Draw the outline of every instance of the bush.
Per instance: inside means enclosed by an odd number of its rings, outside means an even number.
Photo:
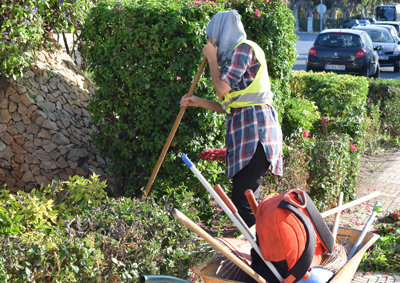
[[[362,264],[360,266],[363,270],[370,271],[398,272],[400,268],[399,256],[400,248],[400,213],[398,209],[395,210],[379,217],[373,224],[373,228],[372,232],[381,236],[375,243],[363,256]]]
[[[310,131],[313,127],[312,121],[319,120],[320,114],[317,109],[313,102],[305,98],[299,98],[289,97],[287,103],[286,108],[282,118],[282,131],[284,136],[288,136],[299,131],[304,130]]]
[[[315,139],[315,144],[311,152],[310,171],[310,176],[308,182],[310,189],[310,195],[321,212],[336,206],[340,191],[344,193],[344,200],[346,202],[356,199],[355,188],[356,180],[360,155],[357,151],[357,146],[351,141],[351,137],[346,134],[327,133],[327,134],[319,137]]]
[[[367,108],[368,81],[363,77],[350,76],[324,72],[320,73],[306,72],[302,71],[300,72],[294,72],[294,75],[290,83],[292,92],[292,96],[304,97],[315,103],[322,117],[331,118],[335,118],[336,130],[340,133],[347,133],[357,144],[362,145],[365,137]]]
[[[302,189],[308,192],[309,190],[309,186],[307,182],[309,175],[309,171],[310,149],[313,143],[314,142],[307,137],[303,133],[297,132],[290,136],[285,138],[283,146],[283,168],[284,176],[278,176],[271,173],[272,172],[268,170],[262,184],[261,198],[273,192],[282,193],[297,188]]]
[[[219,11],[235,8],[241,13],[243,22],[250,39],[254,39],[266,50],[268,67],[271,77],[284,82],[281,84],[274,81],[277,88],[276,105],[282,105],[288,89],[284,81],[287,80],[296,54],[294,42],[296,38],[291,23],[292,15],[286,7],[279,2],[274,4],[262,2],[252,5],[248,2],[232,1],[231,6],[225,1],[197,3],[185,1],[153,1],[143,2],[119,2],[107,1],[92,9],[84,28],[82,36],[88,45],[88,61],[93,71],[93,77],[99,88],[88,107],[93,114],[93,121],[101,127],[93,136],[102,156],[112,159],[111,172],[119,175],[120,188],[129,195],[141,195],[141,189],[146,185],[179,110],[179,100],[189,89],[194,75],[203,58],[202,49],[205,43],[205,29],[211,17]],[[198,181],[181,173],[188,171],[183,162],[178,161],[181,151],[193,160],[208,147],[222,147],[224,139],[224,130],[225,124],[222,116],[203,109],[191,108],[186,111],[153,185],[154,196],[159,197],[169,191],[176,197],[187,187],[194,189],[199,186]],[[203,78],[199,80],[194,95],[214,100],[211,80]],[[206,67],[205,78],[210,73]],[[160,22],[160,17],[166,20]]]
[[[71,180],[65,198],[54,202],[53,211],[59,213],[46,225],[29,225],[23,230],[0,234],[0,278],[14,282],[136,282],[140,274],[163,274],[186,278],[190,277],[189,267],[195,265],[209,256],[187,228],[169,214],[171,207],[177,207],[193,221],[198,222],[197,211],[192,205],[200,200],[193,199],[193,193],[187,192],[179,199],[169,199],[165,197],[158,201],[152,199],[144,200],[123,198],[115,199],[104,198],[104,192],[96,180]],[[59,189],[59,183],[48,187],[49,192],[32,204],[39,208],[45,206]],[[75,198],[82,193],[77,188],[86,182],[90,193],[89,197]],[[25,197],[28,201],[37,197],[37,191],[33,191]],[[26,220],[37,209],[20,213]],[[8,210],[6,216],[13,219],[12,212]],[[15,207],[19,199],[10,205]],[[216,210],[215,205],[210,205],[212,210]]]
[[[34,59],[38,50],[43,47],[46,42],[46,37],[53,36],[53,32],[70,32],[74,33],[75,29],[80,29],[89,9],[98,1],[72,0],[7,0],[5,4],[0,6],[0,75],[11,76],[15,79],[18,75],[22,77]]]

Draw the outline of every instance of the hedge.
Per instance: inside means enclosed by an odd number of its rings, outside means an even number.
[[[268,68],[276,96],[275,104],[283,111],[285,99],[289,94],[288,82],[296,55],[295,46],[294,19],[288,8],[280,2],[276,3],[241,1],[216,1],[200,2],[151,0],[153,1],[104,1],[91,11],[83,29],[82,37],[87,43],[88,62],[93,70],[93,77],[98,89],[89,106],[94,122],[101,126],[100,131],[95,133],[94,139],[102,155],[112,160],[109,170],[118,175],[121,190],[129,195],[140,195],[150,176],[177,115],[179,111],[179,100],[189,89],[195,74],[203,58],[202,49],[205,43],[205,29],[212,16],[218,12],[235,8],[241,15],[249,39],[257,41],[266,52]],[[156,197],[166,194],[176,195],[189,188],[202,194],[199,182],[189,174],[187,168],[180,159],[180,154],[185,153],[191,160],[195,160],[205,149],[212,147],[222,147],[224,142],[225,123],[223,115],[196,108],[188,108],[186,111],[152,187]],[[197,85],[194,95],[214,100],[215,96],[207,67]],[[207,172],[203,172],[206,178],[210,177]]]

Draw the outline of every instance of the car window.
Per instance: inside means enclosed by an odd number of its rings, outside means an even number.
[[[389,32],[389,30],[384,29],[380,30],[376,30],[370,29],[372,30],[366,30],[366,31],[370,37],[373,42],[388,43],[393,43],[394,41],[393,35]]]
[[[326,33],[328,34],[323,34],[318,37],[315,43],[315,45],[327,46],[336,47],[360,47],[361,45],[360,37],[359,36],[354,34],[340,33]]]
[[[369,49],[374,49],[373,43],[369,35],[367,34],[369,33],[365,33],[363,34],[362,35],[362,36],[367,47],[371,48]]]

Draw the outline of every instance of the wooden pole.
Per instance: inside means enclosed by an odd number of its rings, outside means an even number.
[[[378,191],[371,194],[365,196],[356,200],[345,204],[332,209],[321,213],[322,218],[324,218],[331,215],[346,209],[361,203],[365,201],[369,200],[382,194]]]
[[[260,283],[268,283],[267,281],[246,264],[232,253],[231,251],[226,248],[201,228],[184,215],[183,213],[176,209],[172,209],[170,212],[171,214],[185,225],[210,244],[217,250],[240,268],[255,280]]]
[[[151,187],[160,168],[167,151],[168,151],[170,145],[181,120],[186,109],[186,107],[181,107],[180,111],[171,130],[166,142],[161,153],[145,189],[144,198],[148,198],[147,197],[150,191]],[[196,74],[188,93],[187,96],[192,96],[196,86],[204,68],[206,63],[207,63],[207,58],[205,57],[202,62]],[[212,43],[215,47],[216,40],[217,39],[212,39]]]
[[[337,212],[335,216],[334,226],[333,227],[332,234],[335,241],[336,241],[336,238],[339,226],[341,212]],[[340,207],[342,204],[343,200],[343,196],[344,196],[343,192],[340,192],[338,201],[338,205],[336,206]]]

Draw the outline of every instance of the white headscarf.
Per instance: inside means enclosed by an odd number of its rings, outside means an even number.
[[[228,56],[239,41],[246,39],[246,34],[238,13],[236,10],[219,12],[212,18],[210,22],[207,26],[206,31],[207,35],[212,39],[216,39],[216,45],[218,48],[217,58],[218,60],[218,65],[222,68],[225,64],[228,58]]]

